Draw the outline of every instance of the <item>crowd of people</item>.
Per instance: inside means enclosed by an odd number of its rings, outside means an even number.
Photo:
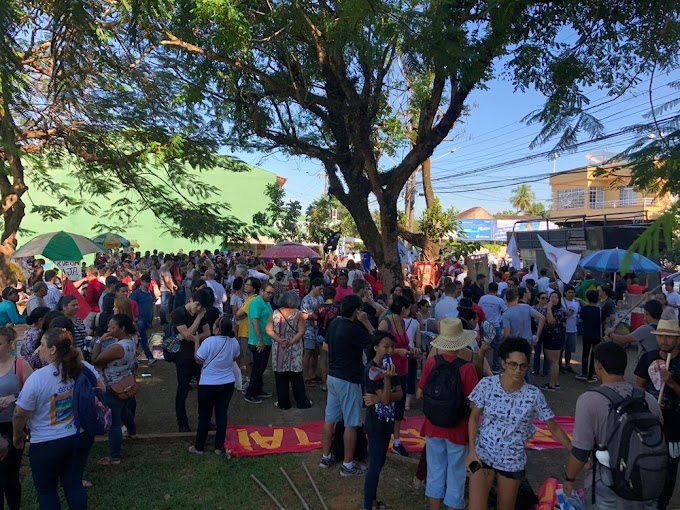
[[[635,373],[646,409],[662,423],[670,456],[662,490],[649,501],[627,499],[606,483],[604,461],[594,458],[595,477],[584,476],[587,495],[596,494],[592,508],[667,508],[674,489],[680,452],[677,424],[680,420],[680,328],[677,321],[680,298],[669,280],[663,292],[646,296],[643,325],[627,334],[616,327],[617,288],[583,273],[565,284],[544,268],[537,280],[529,270],[502,269],[469,277],[465,266],[451,261],[440,268],[443,276],[437,286],[424,285],[412,276],[385,292],[376,270],[366,271],[353,260],[261,261],[251,253],[194,251],[175,254],[128,252],[100,254],[73,285],[77,295],[64,294],[56,270],[44,270],[45,261],[30,259],[30,293],[19,287],[4,288],[0,310],[0,434],[9,441],[3,445],[0,488],[9,508],[17,508],[21,498],[19,467],[28,430],[31,445],[29,457],[40,508],[58,508],[57,485],[62,484],[70,508],[87,508],[84,471],[93,439],[75,427],[74,390],[83,372],[95,376],[111,419],[108,435],[109,455],[97,461],[102,467],[122,463],[123,435],[136,436],[136,372],[139,362],[151,366],[156,362],[148,334],[158,325],[164,330],[163,357],[175,365],[177,384],[174,404],[178,431],[191,432],[186,403],[192,384],[197,384],[198,420],[192,454],[203,455],[210,429],[216,430],[214,453],[229,457],[225,444],[229,403],[239,391],[246,403],[259,406],[270,398],[279,410],[312,408],[306,389],[317,386],[326,394],[321,469],[338,462],[341,477],[364,476],[364,508],[389,509],[377,496],[378,480],[388,452],[410,456],[400,436],[402,422],[414,399],[422,399],[425,418],[421,433],[427,440],[415,478],[424,484],[431,508],[464,508],[465,479],[469,477],[469,508],[485,509],[492,485],[498,485],[497,509],[514,509],[526,468],[525,442],[535,433],[531,419],[543,420],[554,437],[570,452],[563,484],[569,489],[594,450],[608,447],[607,410],[613,396],[586,390],[576,403],[575,432],[571,441],[557,423],[543,393],[560,391],[560,377],[573,373],[579,382],[600,382],[622,398],[636,398],[634,386],[623,379],[627,359],[624,347],[635,342],[639,352]],[[369,466],[354,460],[359,434],[366,434]],[[576,375],[572,363],[579,335],[582,340],[581,373]],[[342,434],[343,458],[334,458],[332,441]],[[27,325],[19,343],[11,325]],[[79,306],[85,302],[92,312],[83,317]]]

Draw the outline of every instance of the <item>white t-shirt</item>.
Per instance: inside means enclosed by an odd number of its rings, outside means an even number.
[[[245,301],[245,295],[241,296],[233,292],[230,299],[230,306],[236,306],[237,312],[242,307]],[[238,325],[240,322],[240,320],[236,318],[235,313],[232,319],[234,324]]]
[[[497,283],[498,285],[497,297],[498,296],[504,296],[504,292],[507,291],[508,286],[507,282],[501,281]]]
[[[65,383],[61,381],[61,375],[53,375],[58,368],[53,363],[34,371],[26,381],[17,400],[16,405],[31,413],[28,424],[31,435],[31,443],[39,443],[59,439],[73,435],[77,432],[74,422],[73,399],[74,380],[70,379]],[[83,361],[84,368],[89,370],[99,379],[99,375],[91,364]]]
[[[545,276],[544,276],[540,278],[539,279],[537,283],[537,288],[539,292],[546,292],[548,288],[550,281],[549,277]]]
[[[434,312],[434,318],[438,321],[446,317],[458,317],[458,313],[457,309],[459,305],[459,300],[453,297],[449,296],[445,296],[435,305]]]
[[[405,330],[409,340],[409,347],[413,350],[415,347],[415,337],[416,333],[419,329],[420,325],[417,319],[413,318],[408,318],[404,320]]]
[[[224,288],[220,283],[215,280],[206,280],[206,285],[212,289],[214,296],[214,300],[213,307],[217,309],[218,311],[223,312],[223,304],[227,302],[226,292]]]
[[[351,286],[353,281],[357,278],[361,279],[365,279],[364,278],[363,272],[357,269],[355,269],[348,272],[348,286]]]
[[[680,293],[679,295],[677,291],[672,291],[670,292],[664,292],[666,293],[667,301],[669,305],[680,305]],[[674,311],[676,318],[678,318],[679,312],[678,308],[670,308]]]
[[[240,350],[238,340],[232,337],[218,336],[210,336],[201,343],[195,356],[203,361],[203,365],[199,385],[222,385],[235,382],[235,377],[233,371],[233,362],[240,354]]]
[[[566,323],[566,333],[577,333],[577,326],[578,316],[580,309],[580,304],[577,300],[570,301],[565,298],[563,300],[563,304],[566,311],[571,311],[571,316],[567,318]]]

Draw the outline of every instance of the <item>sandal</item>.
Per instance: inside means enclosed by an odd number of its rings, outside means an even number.
[[[121,463],[121,459],[113,459],[109,457],[106,457],[99,459],[97,463],[99,465],[105,466],[118,465]]]

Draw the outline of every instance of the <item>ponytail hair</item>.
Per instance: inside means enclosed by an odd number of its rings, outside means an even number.
[[[58,368],[54,373],[55,376],[61,376],[61,381],[65,383],[70,379],[77,379],[83,369],[80,351],[74,347],[74,339],[72,333],[65,329],[52,327],[44,333],[43,338],[48,348],[56,347],[55,357],[53,361]]]
[[[234,338],[233,328],[232,326],[232,322],[228,316],[224,315],[220,315],[213,325],[219,327],[219,335],[224,336],[231,338]]]

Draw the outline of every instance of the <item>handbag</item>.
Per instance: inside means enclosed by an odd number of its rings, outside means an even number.
[[[130,374],[124,377],[119,381],[113,384],[110,384],[105,374],[104,375],[108,389],[112,392],[114,396],[120,400],[129,400],[137,394],[139,390],[139,385],[136,381],[134,374]]]
[[[178,353],[181,345],[181,338],[179,335],[172,332],[172,326],[167,325],[165,329],[165,334],[162,342],[163,352],[163,356],[166,362],[175,362]]]

